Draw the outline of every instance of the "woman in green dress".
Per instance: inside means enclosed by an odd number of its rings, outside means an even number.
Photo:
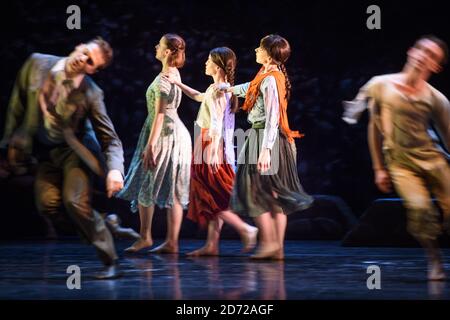
[[[156,46],[156,58],[162,63],[162,71],[156,77],[149,87],[146,94],[148,111],[148,115],[141,132],[131,164],[125,179],[125,186],[117,196],[132,202],[132,211],[139,211],[141,225],[140,230],[141,239],[137,240],[133,245],[124,251],[129,252],[135,252],[153,245],[151,230],[152,219],[155,204],[162,208],[167,208],[167,233],[165,242],[150,252],[159,253],[177,253],[179,233],[183,215],[183,208],[187,207],[189,200],[190,169],[192,153],[191,138],[189,132],[177,114],[177,109],[180,104],[182,93],[181,89],[167,80],[162,74],[180,79],[178,68],[183,66],[185,59],[185,42],[180,36],[173,34],[165,34]]]

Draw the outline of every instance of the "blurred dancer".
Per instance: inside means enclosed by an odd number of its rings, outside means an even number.
[[[123,154],[122,145],[107,114],[101,90],[88,75],[92,74],[108,66],[112,60],[113,52],[109,44],[99,38],[80,45],[66,58],[35,53],[27,60],[18,74],[9,104],[2,147],[8,145],[8,163],[19,170],[27,166],[32,154],[38,161],[35,183],[35,195],[36,205],[40,213],[55,217],[62,203],[79,231],[95,248],[106,269],[97,276],[101,279],[117,278],[120,274],[117,265],[117,258],[112,237],[102,217],[91,207],[92,185],[91,171],[104,177],[104,169],[99,159],[90,152],[80,141],[93,130],[101,145],[107,168],[106,185],[108,198],[123,188]]]
[[[428,80],[432,74],[440,72],[448,57],[448,47],[442,40],[432,35],[421,37],[407,52],[407,61],[401,73],[376,76],[363,86],[355,100],[346,104],[344,120],[354,124],[367,106],[370,111],[370,120],[368,128],[368,141],[374,169],[375,183],[382,192],[390,192],[393,184],[397,192],[401,197],[407,210],[407,229],[427,251],[428,263],[428,280],[444,280],[445,276],[437,239],[442,230],[438,213],[432,202],[431,194],[435,196],[444,214],[444,227],[449,231],[450,211],[450,169],[444,155],[444,151],[437,147],[429,131],[431,121],[448,150],[450,143],[450,105],[445,96],[429,84]]]

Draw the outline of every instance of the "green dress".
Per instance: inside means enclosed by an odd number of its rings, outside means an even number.
[[[162,208],[169,208],[173,206],[175,195],[184,208],[188,208],[189,196],[190,170],[192,151],[192,144],[189,132],[177,114],[177,110],[180,104],[182,93],[179,88],[158,75],[148,88],[146,94],[148,115],[140,134],[136,149],[126,176],[124,187],[117,196],[123,199],[131,201],[131,210],[136,213],[138,204],[148,207],[155,204]],[[142,155],[146,147],[155,115],[155,103],[158,97],[168,100],[161,134],[156,147],[156,153],[157,167],[153,170],[145,170],[143,166]],[[176,69],[173,73],[179,78],[179,73]]]

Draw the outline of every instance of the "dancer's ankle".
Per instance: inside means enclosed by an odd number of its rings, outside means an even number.
[[[141,239],[139,239],[145,242],[151,242],[153,241],[151,236],[149,235],[142,236],[141,234]]]
[[[241,230],[240,229],[240,233],[241,237],[245,237],[246,236],[257,228],[249,224],[245,224]]]

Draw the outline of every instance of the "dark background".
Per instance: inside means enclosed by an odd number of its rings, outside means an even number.
[[[287,65],[292,85],[292,96],[289,106],[290,127],[306,134],[304,138],[297,141],[299,174],[302,184],[308,193],[339,196],[348,204],[356,216],[360,216],[372,200],[382,196],[375,188],[366,139],[367,115],[359,124],[351,126],[340,120],[343,100],[352,99],[360,86],[374,75],[401,71],[407,50],[420,35],[433,33],[449,43],[450,37],[447,9],[444,2],[422,1],[415,3],[408,1],[383,2],[377,1],[238,1],[234,0],[201,2],[187,1],[86,1],[39,1],[10,1],[1,4],[0,93],[0,129],[3,128],[6,108],[16,73],[26,58],[33,52],[67,55],[78,44],[100,35],[111,43],[115,52],[114,62],[108,69],[95,75],[94,79],[104,91],[106,104],[111,118],[123,143],[127,168],[132,156],[137,139],[146,115],[145,90],[160,70],[160,64],[154,57],[154,47],[165,32],[179,33],[187,42],[186,64],[180,71],[184,82],[199,90],[205,90],[212,80],[204,74],[204,65],[210,49],[219,46],[230,46],[238,56],[237,83],[250,81],[259,68],[255,60],[254,50],[263,36],[275,32],[288,39],[293,50]],[[199,104],[184,96],[178,112],[188,129],[192,131]],[[370,30],[366,28],[367,6],[377,4],[381,9],[382,30]],[[82,30],[68,30],[66,8],[71,4],[77,4],[81,9]],[[445,71],[431,79],[431,83],[448,96],[450,92],[450,73]],[[245,114],[241,112],[237,117],[237,128],[248,128]]]

